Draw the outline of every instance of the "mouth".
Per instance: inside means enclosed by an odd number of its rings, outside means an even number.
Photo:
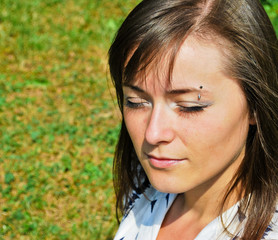
[[[147,154],[146,155],[151,166],[155,168],[162,169],[169,168],[178,164],[186,160],[185,158],[181,159],[182,158],[177,158],[159,157]]]

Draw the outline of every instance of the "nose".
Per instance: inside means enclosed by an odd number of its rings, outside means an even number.
[[[154,108],[153,109],[150,116],[148,120],[148,123],[145,134],[145,138],[148,143],[152,145],[164,144],[169,143],[174,139],[175,134],[173,122],[171,120],[171,113],[168,112],[167,109],[164,109],[163,106],[158,106]]]

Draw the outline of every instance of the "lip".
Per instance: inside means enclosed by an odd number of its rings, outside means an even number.
[[[150,155],[147,154],[147,155],[150,165],[154,167],[155,168],[164,169],[169,168],[178,164],[186,160],[187,159],[176,159],[164,157],[158,157]]]

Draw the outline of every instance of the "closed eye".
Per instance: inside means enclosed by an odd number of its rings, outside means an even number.
[[[177,105],[179,113],[184,114],[191,114],[196,113],[196,114],[200,112],[204,111],[205,108],[210,106],[212,104],[210,103],[200,103],[192,102],[188,101],[190,102],[178,102]]]
[[[198,112],[203,111],[205,107],[203,106],[193,106],[191,107],[179,106],[179,111],[182,112],[190,112],[188,113],[193,112]]]
[[[125,106],[129,108],[133,108],[133,109],[145,107],[145,106],[149,105],[149,102],[141,98],[135,97],[129,97],[125,98]]]

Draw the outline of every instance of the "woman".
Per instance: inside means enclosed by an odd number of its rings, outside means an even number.
[[[123,219],[115,239],[195,239],[199,240],[208,239],[278,239],[278,213],[277,201],[278,179],[278,71],[277,36],[259,0],[144,0],[129,14],[119,30],[109,52],[110,71],[116,89],[119,107],[123,116],[122,126],[114,160],[115,187],[117,198],[117,207],[124,215]]]

